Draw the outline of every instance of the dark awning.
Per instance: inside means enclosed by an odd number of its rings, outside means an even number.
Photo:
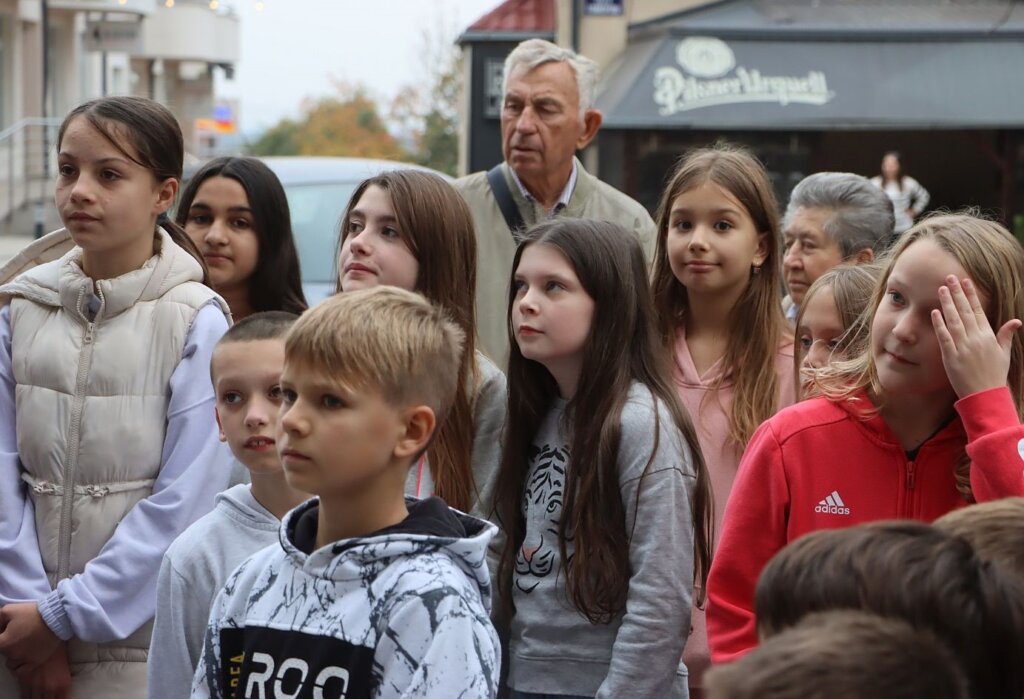
[[[777,28],[766,18],[760,26],[735,26],[736,7],[741,6],[753,18],[760,3],[726,3],[733,26],[709,21],[707,13],[694,12],[660,26],[647,25],[634,32],[620,61],[609,72],[598,100],[606,128],[650,129],[894,129],[1024,128],[1024,36],[1001,25],[1001,33],[973,26],[967,32],[962,21],[945,31],[931,13],[928,26],[915,33],[911,26],[896,32],[861,27],[854,31],[816,25],[804,30],[792,16]],[[877,20],[878,3],[870,3]]]

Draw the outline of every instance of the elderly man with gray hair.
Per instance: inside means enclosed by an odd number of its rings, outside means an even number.
[[[849,173],[822,172],[805,177],[792,191],[783,221],[784,248],[783,267],[785,281],[789,292],[783,302],[787,318],[793,320],[808,288],[816,279],[839,263],[869,263],[892,241],[894,216],[892,204],[888,197],[863,176]]]
[[[638,236],[649,259],[653,251],[656,228],[647,210],[637,202],[587,172],[574,154],[592,142],[602,122],[601,112],[593,107],[599,69],[594,61],[544,40],[532,39],[519,44],[505,60],[501,128],[504,161],[488,172],[478,172],[457,180],[455,184],[469,204],[474,220],[478,244],[476,304],[478,333],[484,350],[502,366],[507,362],[508,344],[506,321],[509,276],[519,232],[551,216],[600,219],[618,223]]]

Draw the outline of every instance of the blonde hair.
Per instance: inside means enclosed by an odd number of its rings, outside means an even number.
[[[879,382],[871,351],[871,329],[876,311],[885,294],[889,277],[896,260],[911,245],[921,240],[930,240],[960,263],[978,290],[987,300],[986,316],[993,329],[997,330],[1009,320],[1024,318],[1024,287],[1021,276],[1024,265],[1024,248],[1001,224],[967,213],[929,216],[903,234],[894,248],[883,260],[883,270],[873,293],[867,314],[868,339],[860,355],[847,361],[836,362],[815,374],[812,391],[835,402],[854,400],[857,393],[868,389],[876,398],[876,405],[885,398]],[[1024,349],[1019,332],[1012,339],[1007,383],[1019,417],[1024,419]],[[974,502],[970,484],[970,461],[965,452],[955,466],[957,488],[968,502]]]
[[[729,420],[730,439],[743,448],[758,426],[778,410],[780,384],[775,362],[779,347],[789,336],[788,326],[781,309],[780,232],[777,201],[763,166],[751,153],[735,146],[720,144],[715,147],[693,150],[681,159],[662,197],[657,214],[658,232],[652,274],[652,286],[660,333],[666,348],[673,349],[678,328],[685,326],[689,303],[686,289],[674,276],[668,259],[667,236],[672,204],[683,193],[711,181],[728,192],[745,208],[758,233],[765,234],[767,255],[759,268],[752,268],[748,285],[730,313],[728,347],[723,361],[727,370],[720,375],[711,394],[717,391],[728,374],[733,379],[735,387]]]
[[[951,511],[934,522],[934,526],[950,534],[958,536],[970,542],[980,560],[994,562],[1024,580],[1024,497],[1010,497],[969,506]]]
[[[464,333],[442,308],[414,293],[393,287],[377,287],[333,296],[305,313],[293,326],[285,340],[285,361],[322,374],[343,386],[379,392],[383,399],[393,406],[404,406],[415,402],[427,405],[434,411],[438,426],[442,424],[455,398]]]
[[[830,290],[842,330],[835,352],[856,356],[864,351],[868,335],[869,323],[865,313],[882,269],[880,263],[864,264],[842,264],[831,269],[820,277],[808,288],[795,319],[794,375],[796,386],[796,396],[803,396],[803,386],[813,381],[814,369],[801,366],[806,353],[802,349],[799,329],[810,300],[818,293],[826,289]]]

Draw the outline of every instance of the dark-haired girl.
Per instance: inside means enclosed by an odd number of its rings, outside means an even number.
[[[507,538],[499,567],[498,587],[510,629],[508,681],[512,698],[557,695],[596,697],[686,697],[688,680],[681,657],[689,622],[694,581],[703,582],[708,566],[709,485],[695,432],[674,391],[667,359],[660,346],[642,251],[631,232],[608,222],[560,219],[539,224],[526,235],[514,258],[508,316],[511,344],[506,440],[495,498],[500,522]]]
[[[221,157],[210,161],[197,172],[183,191],[177,210],[176,219],[201,251],[208,267],[213,287],[227,302],[236,321],[257,312],[279,310],[299,314],[307,307],[301,284],[299,262],[292,230],[289,207],[282,185],[274,173],[261,160],[245,157]]]
[[[204,260],[183,230],[171,222],[157,223],[176,198],[183,160],[183,138],[175,118],[164,106],[144,98],[116,97],[87,102],[71,112],[59,129],[56,204],[66,229],[48,236],[61,241],[69,235],[76,245],[60,259],[37,266],[0,288],[4,304],[0,314],[0,606],[0,697],[144,698],[147,652],[155,603],[153,592],[163,553],[177,535],[212,507],[215,494],[227,484],[231,456],[221,447],[212,413],[215,397],[208,373],[213,346],[228,327],[228,308],[207,284]]]

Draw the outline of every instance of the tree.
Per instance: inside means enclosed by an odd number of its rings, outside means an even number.
[[[303,115],[297,122],[285,119],[269,130],[251,147],[254,155],[297,155],[342,156],[405,160],[410,156],[388,131],[374,101],[363,87],[338,82],[336,95],[306,102],[303,106]]]
[[[449,53],[447,64],[436,75],[429,102],[429,108],[423,118],[423,128],[417,143],[417,162],[454,176],[457,172],[458,162],[458,116],[457,105],[461,89],[462,75],[460,68],[460,53],[457,49]]]
[[[276,125],[267,130],[250,148],[250,152],[254,155],[268,156],[273,155],[294,155],[298,154],[297,134],[301,127],[299,123],[289,119],[283,119]]]
[[[454,43],[455,26],[440,17],[436,26],[423,29],[420,40],[421,66],[425,67],[424,76],[417,84],[426,85],[426,89],[413,86],[403,87],[391,102],[388,114],[392,128],[406,135],[412,146],[412,158],[414,162],[453,175],[457,175],[458,155],[458,103],[462,86],[461,51]]]

